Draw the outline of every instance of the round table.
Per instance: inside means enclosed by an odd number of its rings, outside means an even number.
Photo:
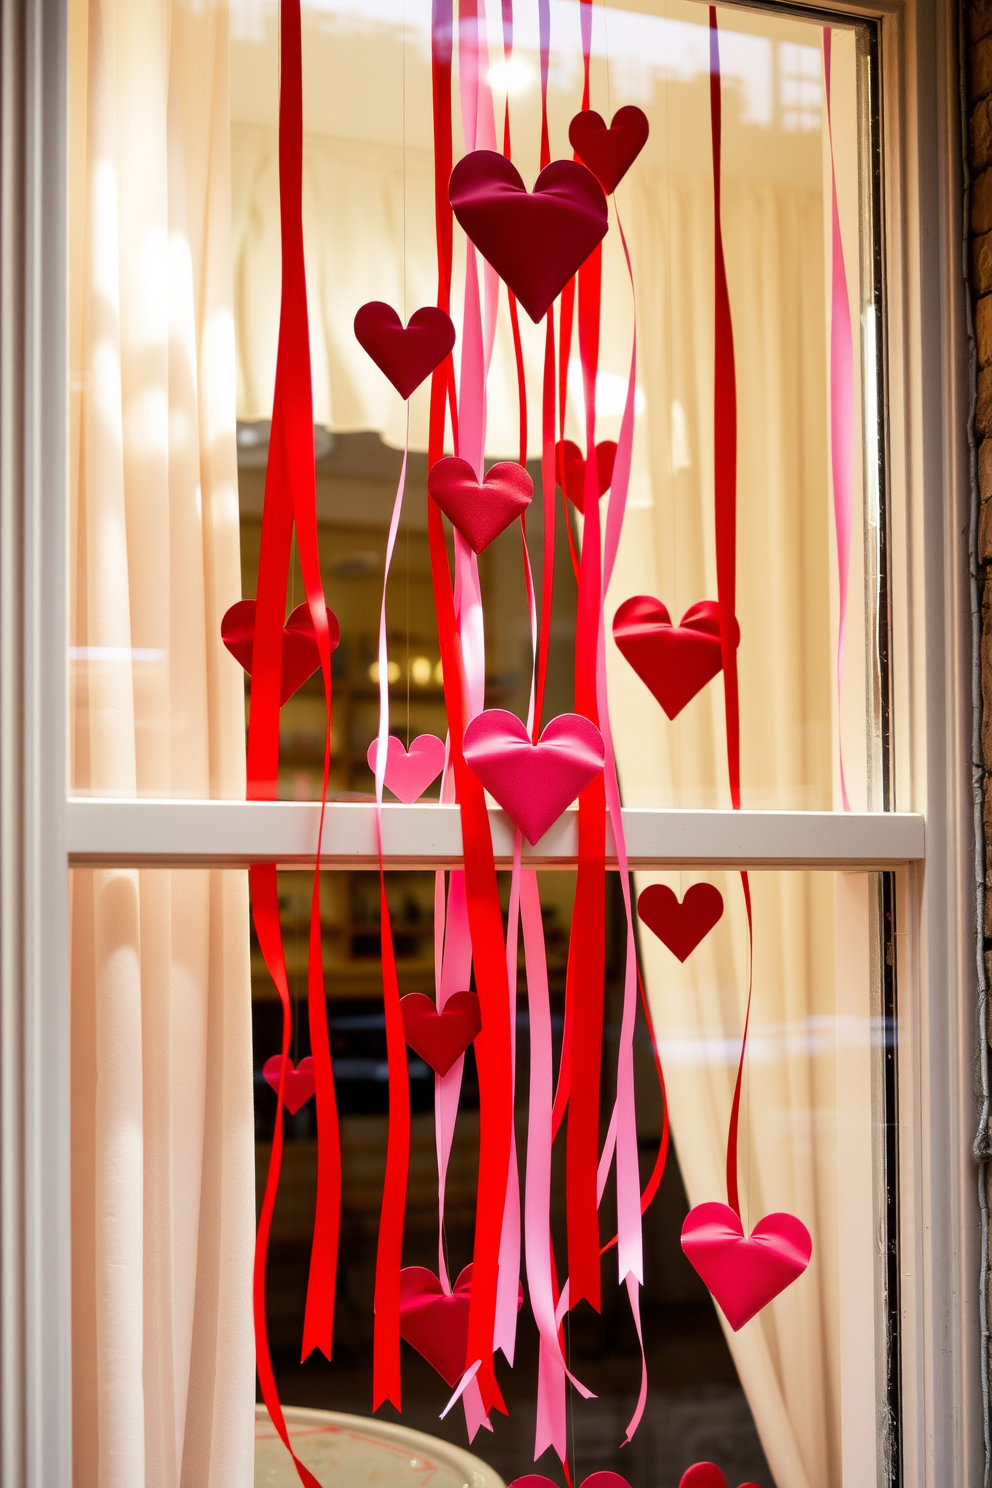
[[[297,1457],[318,1477],[324,1488],[505,1488],[501,1477],[473,1454],[447,1442],[391,1422],[323,1410],[289,1407],[283,1411]],[[258,1488],[298,1488],[299,1480],[293,1463],[262,1405],[256,1407],[254,1486]]]

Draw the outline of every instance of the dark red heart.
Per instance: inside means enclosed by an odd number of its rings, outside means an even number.
[[[695,883],[687,889],[681,903],[672,889],[664,884],[650,885],[641,892],[637,904],[639,917],[682,963],[723,916],[724,902],[718,889],[709,883]]]
[[[287,1055],[285,1062],[286,1069],[283,1087],[283,1103],[294,1116],[314,1094],[315,1088],[312,1056],[305,1056],[295,1068],[292,1061]],[[278,1092],[280,1076],[283,1066],[283,1055],[275,1055],[268,1059],[263,1066],[263,1077],[273,1090]]]
[[[449,316],[437,307],[423,307],[415,311],[404,328],[396,311],[384,302],[375,301],[364,304],[356,313],[353,330],[360,344],[404,399],[408,398],[449,354],[455,342],[455,328]]]
[[[727,1488],[726,1477],[720,1468],[711,1462],[703,1461],[694,1464],[687,1469],[680,1479],[679,1488]],[[746,1484],[741,1487],[746,1488]]]
[[[673,626],[667,608],[661,601],[649,596],[634,596],[623,603],[614,615],[613,634],[618,648],[661,705],[669,719],[674,719],[682,709],[722,669],[722,656],[719,605],[713,601],[701,601],[687,610],[678,626]],[[740,644],[740,630],[735,621],[736,645]]]
[[[586,110],[574,115],[569,127],[569,140],[579,158],[597,178],[607,195],[613,192],[643,148],[649,133],[648,119],[641,109],[635,106],[625,106],[615,114],[608,129],[599,112]]]
[[[525,467],[516,462],[501,462],[492,466],[480,484],[472,467],[467,461],[456,457],[446,457],[436,462],[428,474],[428,488],[434,499],[476,553],[480,553],[526,509],[533,497],[533,481]]]
[[[458,1383],[466,1368],[469,1310],[473,1267],[470,1263],[460,1273],[450,1294],[444,1294],[439,1277],[424,1267],[408,1267],[400,1271],[400,1334],[441,1376],[452,1389]],[[518,1293],[518,1312],[523,1303],[522,1286]]]
[[[445,1075],[481,1031],[481,1011],[478,996],[470,991],[458,991],[449,996],[443,1010],[439,1012],[433,1000],[424,993],[410,993],[402,998],[400,1003],[406,1042],[438,1075]]]
[[[497,272],[535,323],[540,321],[564,287],[607,232],[608,210],[605,196],[595,176],[577,161],[552,161],[539,175],[532,193],[528,193],[515,166],[496,151],[478,150],[463,157],[450,174],[449,197],[454,213],[469,238]]]
[[[584,512],[586,461],[579,446],[571,440],[558,441],[556,448],[557,466],[559,483],[567,496],[580,512]],[[617,446],[616,441],[602,441],[596,445],[596,462],[600,498],[608,490],[611,484]]]
[[[304,603],[294,609],[286,623],[283,634],[280,704],[284,704],[320,666],[319,650],[308,606]],[[229,608],[222,619],[221,632],[224,645],[250,676],[252,667],[256,604],[255,600],[242,600]],[[331,649],[336,649],[340,641],[340,628],[335,615],[328,608],[327,615]]]

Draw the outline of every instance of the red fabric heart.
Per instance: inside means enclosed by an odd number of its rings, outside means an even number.
[[[724,901],[718,889],[707,883],[695,883],[687,889],[681,903],[672,889],[664,884],[650,885],[642,891],[637,902],[638,915],[642,921],[672,952],[683,963],[721,918],[724,911]]]
[[[464,156],[453,169],[449,183],[449,199],[455,215],[467,235],[508,286],[534,322],[540,322],[557,296],[605,235],[608,227],[608,207],[601,187],[593,174],[577,161],[560,160],[552,162],[539,174],[532,193],[528,193],[515,166],[496,151],[478,150]]]
[[[305,1056],[295,1068],[292,1061],[287,1055],[283,1094],[284,1105],[294,1116],[315,1093],[315,1082],[312,1056]],[[277,1092],[283,1063],[283,1055],[273,1055],[263,1065],[263,1077],[273,1090]]]
[[[584,510],[586,463],[580,447],[572,440],[563,440],[556,445],[557,470],[559,485],[581,514]],[[602,441],[596,445],[596,458],[599,493],[601,498],[610,487],[617,448],[616,441]]]
[[[462,752],[467,763],[533,846],[602,768],[605,755],[602,737],[597,727],[583,715],[563,714],[549,721],[536,745],[532,743],[526,727],[516,716],[504,710],[489,709],[476,716],[465,729]]]
[[[615,114],[608,129],[599,112],[586,110],[575,115],[569,125],[569,140],[579,158],[597,178],[606,194],[612,193],[643,148],[649,133],[648,119],[641,109],[635,106],[625,106]]]
[[[319,651],[308,606],[304,603],[294,609],[285,625],[283,636],[280,703],[284,704],[320,666]],[[250,676],[253,654],[256,601],[248,598],[231,606],[222,618],[221,633],[224,645]],[[340,641],[340,628],[335,615],[328,608],[327,616],[331,649],[336,649]]]
[[[470,991],[457,991],[448,997],[443,1010],[439,1012],[433,1000],[424,993],[411,993],[401,998],[400,1005],[406,1042],[438,1075],[445,1075],[481,1031],[482,1023],[478,996]]]
[[[445,745],[437,736],[426,734],[414,738],[407,751],[397,736],[388,736],[384,784],[402,803],[409,804],[415,803],[444,768]],[[379,739],[375,738],[369,746],[367,756],[368,767],[375,773]]]
[[[681,1238],[683,1251],[725,1314],[732,1329],[737,1331],[807,1269],[813,1245],[808,1231],[798,1218],[782,1211],[762,1218],[745,1238],[740,1217],[726,1204],[710,1202],[693,1207],[684,1221]]]
[[[446,457],[436,462],[428,474],[428,488],[434,499],[476,553],[480,553],[526,509],[533,497],[533,481],[525,467],[516,462],[508,461],[493,465],[480,484],[472,467],[467,461],[456,457]]]
[[[423,1267],[405,1267],[400,1274],[400,1334],[441,1376],[452,1389],[465,1372],[472,1270],[470,1263],[460,1273],[450,1294],[444,1293],[438,1276]],[[522,1286],[518,1291],[518,1312],[523,1303]]]
[[[449,316],[441,309],[429,306],[415,310],[405,329],[396,311],[385,302],[373,301],[362,305],[355,316],[354,331],[359,343],[404,399],[408,398],[449,354],[455,342],[455,328]]]
[[[669,719],[674,719],[682,709],[722,668],[719,607],[715,601],[701,601],[687,610],[678,626],[672,625],[668,610],[662,602],[650,596],[634,596],[623,603],[614,615],[613,634],[618,648],[661,705]],[[735,621],[736,645],[740,645],[740,630]]]

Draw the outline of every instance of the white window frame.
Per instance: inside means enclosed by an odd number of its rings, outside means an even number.
[[[883,815],[630,811],[624,815],[635,867],[685,865],[896,870],[898,913],[903,1482],[909,1488],[978,1487],[984,1472],[979,1309],[979,1216],[972,1144],[976,1115],[973,1073],[977,1036],[975,885],[971,770],[971,618],[968,576],[969,473],[966,433],[968,378],[962,275],[958,11],[952,0],[894,0],[886,5],[839,3],[834,11],[880,22],[889,396],[888,463],[894,662],[894,812]],[[67,0],[0,0],[0,1488],[69,1488],[72,1478],[71,1428],[68,875],[70,864],[231,864],[313,861],[317,808],[293,803],[69,801],[67,786],[67,277],[66,258]],[[461,849],[457,811],[441,806],[385,807],[385,839],[392,866],[451,866]],[[362,804],[328,807],[327,866],[369,866],[374,859],[373,814]],[[575,823],[566,817],[531,856],[535,866],[574,863]],[[511,841],[501,814],[493,813],[497,854],[506,861]]]

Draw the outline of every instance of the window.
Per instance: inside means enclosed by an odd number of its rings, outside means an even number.
[[[945,62],[951,19],[900,11],[845,34],[851,42],[848,76],[853,93],[860,78],[861,114],[851,105],[847,118],[861,120],[862,154],[850,157],[849,200],[860,200],[860,220],[878,228],[878,241],[853,236],[867,250],[860,276],[864,292],[861,306],[864,419],[866,540],[853,549],[866,566],[852,590],[869,598],[859,623],[864,647],[851,645],[857,660],[847,672],[841,714],[846,761],[866,761],[855,804],[868,810],[837,812],[832,770],[836,752],[829,709],[829,647],[824,686],[823,650],[808,664],[802,654],[797,666],[798,682],[828,699],[825,713],[799,708],[793,737],[785,730],[796,766],[786,794],[778,788],[784,772],[770,769],[760,733],[745,756],[745,799],[753,791],[754,808],[737,814],[720,810],[712,722],[669,730],[665,749],[651,750],[666,766],[657,776],[636,781],[637,743],[645,728],[632,680],[618,668],[613,685],[627,692],[617,714],[631,703],[630,755],[621,765],[628,802],[629,840],[635,870],[656,873],[691,869],[706,878],[742,866],[776,870],[763,884],[784,903],[821,893],[842,904],[837,954],[857,956],[865,996],[873,984],[875,1003],[861,1002],[855,1016],[873,1018],[883,1031],[892,1012],[892,988],[882,968],[895,955],[898,991],[899,1047],[896,1073],[883,1038],[873,1068],[862,1044],[855,1071],[861,1108],[898,1117],[898,1152],[886,1146],[887,1120],[880,1120],[872,1191],[879,1194],[879,1169],[892,1180],[891,1160],[898,1161],[898,1215],[883,1203],[871,1221],[898,1221],[899,1357],[870,1370],[876,1406],[883,1403],[892,1378],[900,1377],[901,1471],[905,1482],[945,1481],[971,1471],[978,1378],[977,1329],[972,1324],[975,1229],[971,1222],[969,1169],[971,1012],[966,990],[969,945],[967,880],[969,828],[960,768],[966,752],[960,736],[964,683],[961,664],[945,665],[944,657],[959,654],[968,609],[960,578],[960,520],[955,504],[961,484],[955,431],[960,428],[955,360],[945,350],[958,336],[952,291],[938,294],[940,256],[956,252],[953,214],[945,205],[931,152],[918,141],[936,136],[941,168],[953,159],[953,127],[928,112],[934,83],[952,88],[953,68]],[[234,799],[237,734],[210,712],[213,681],[202,683],[206,723],[192,721],[171,685],[176,655],[193,620],[179,608],[156,612],[152,590],[127,596],[129,623],[138,616],[150,631],[129,637],[126,660],[113,649],[122,643],[89,633],[100,597],[120,599],[121,585],[90,588],[82,629],[79,588],[72,591],[73,613],[63,625],[63,592],[68,532],[76,531],[65,515],[67,461],[50,409],[64,405],[65,243],[73,243],[72,194],[68,224],[60,184],[66,180],[64,134],[67,42],[64,17],[26,7],[25,89],[43,119],[40,139],[25,140],[24,199],[4,208],[7,227],[19,242],[20,224],[45,222],[41,248],[13,261],[23,291],[25,330],[13,330],[5,352],[4,383],[25,401],[22,422],[7,408],[5,423],[23,456],[23,476],[7,473],[3,496],[7,531],[23,532],[23,546],[10,548],[3,626],[11,664],[4,677],[4,747],[10,764],[3,791],[12,836],[5,849],[5,881],[23,884],[20,900],[4,909],[12,963],[4,973],[5,1089],[18,1114],[4,1115],[12,1156],[7,1166],[4,1242],[14,1280],[3,1298],[8,1357],[22,1361],[5,1380],[5,1449],[33,1483],[69,1482],[69,1061],[68,1056],[66,867],[87,867],[125,883],[137,869],[172,869],[174,889],[200,868],[221,869],[265,859],[304,868],[314,849],[317,806],[301,799],[250,805]],[[728,105],[728,133],[772,129],[790,136],[796,150],[780,155],[795,170],[816,134],[821,99],[817,96],[801,31],[819,29],[799,18],[726,11],[726,31],[737,39],[727,50],[726,86],[738,113]],[[660,416],[646,387],[644,424],[658,445],[643,462],[651,477],[632,489],[632,516],[647,527],[658,487],[653,471],[662,467],[666,491],[697,481],[707,442],[700,434],[702,419],[692,401],[704,374],[689,362],[678,369],[660,369]],[[611,79],[618,95],[635,96],[649,70],[688,100],[704,86],[688,17],[656,17],[659,55],[623,48],[623,13],[610,14],[612,56],[623,57]],[[390,807],[384,844],[391,863],[411,872],[458,862],[460,847],[457,817],[443,806]],[[373,811],[361,802],[332,802],[328,827],[327,867],[358,870],[375,861]],[[134,782],[90,775],[97,744],[109,747],[125,693],[133,710]],[[863,1387],[861,1399],[846,1397],[853,1432],[842,1433],[843,1482],[872,1471],[864,1453],[876,1448]],[[816,608],[816,593],[829,594],[829,571],[823,561],[826,538],[809,539],[809,559],[820,586],[782,597],[784,620],[772,631],[771,640],[807,633],[787,621]],[[342,56],[366,44],[392,56],[372,22],[364,39],[353,12],[310,13],[315,53],[322,33],[329,29]],[[637,544],[630,563],[659,563],[643,587],[657,591],[697,579],[690,565],[671,544],[667,538],[653,554],[647,543]],[[265,255],[254,264],[243,240],[235,243],[234,260],[245,275],[242,305],[260,295]],[[885,483],[876,490],[871,479],[873,399],[886,393],[885,368],[891,369],[876,452],[886,460]],[[575,841],[566,826],[533,861],[543,868],[571,862]],[[233,521],[233,467],[217,472],[215,522]],[[388,458],[391,429],[385,413],[367,422],[363,409],[354,422],[382,434],[384,443],[367,446],[369,458]],[[327,463],[346,458],[352,433],[331,406],[327,425],[340,443],[323,456]],[[241,413],[252,428],[266,412],[264,386],[250,405],[248,374],[242,366]],[[787,1018],[769,1038],[806,1040],[816,1047],[815,1007],[797,1034]],[[235,49],[269,24],[265,11],[245,10],[237,20],[243,29]],[[335,310],[330,264],[313,279],[329,289],[322,307],[348,324],[354,307]],[[210,942],[207,954],[246,957],[248,939]],[[374,548],[354,545],[356,572],[333,576],[340,589],[364,582],[359,555]],[[862,1277],[870,1296],[892,1298],[891,1277]],[[70,380],[69,450],[79,449],[72,400],[87,391]],[[799,874],[882,874],[878,880],[818,879],[818,889]],[[763,553],[745,566],[759,598],[765,574]],[[70,379],[80,364],[71,358],[86,330],[74,325],[69,313]],[[237,897],[238,876],[215,874],[216,893]],[[951,1339],[942,1353],[926,1342],[951,1317]],[[177,276],[195,277],[174,251],[161,258]],[[177,936],[190,930],[181,896],[172,914]],[[886,293],[883,322],[874,266],[884,260]],[[171,251],[180,246],[191,225],[169,222]],[[161,429],[161,411],[145,406],[150,441]],[[235,190],[264,189],[261,167],[250,183],[234,174]],[[95,113],[89,116],[90,144],[109,123]],[[164,710],[169,710],[169,749],[159,758]],[[607,427],[613,385],[603,381],[603,427]],[[69,133],[69,163],[79,166],[79,135]],[[137,1040],[137,1058],[148,1026],[121,1027]],[[176,562],[183,533],[165,533]],[[299,740],[307,735],[305,707],[293,725]],[[197,731],[211,737],[196,755],[190,745]],[[205,617],[213,600],[206,584],[198,602]],[[70,570],[79,581],[79,548],[69,551]],[[265,80],[262,76],[254,99],[260,111],[265,105]],[[410,17],[408,49],[415,53],[418,33]],[[505,860],[507,842],[496,823],[497,848]],[[303,784],[288,778],[287,795],[303,794]],[[15,1397],[13,1378],[24,1379],[23,1403]],[[120,267],[124,280],[141,266],[125,261]],[[150,896],[166,875],[148,874]],[[919,196],[902,193],[907,180],[918,183]],[[406,78],[413,94],[417,74],[413,60]],[[165,624],[166,645],[156,643],[154,630]],[[923,868],[923,812],[927,816],[925,874]],[[186,479],[177,459],[168,478]],[[173,106],[191,108],[198,96],[194,93]],[[184,395],[180,382],[173,377],[177,408]],[[236,963],[225,959],[226,975],[237,978]],[[71,701],[68,731],[64,703],[67,684]],[[119,671],[126,672],[127,687],[117,691]],[[416,653],[409,666],[412,702]],[[842,1337],[840,1377],[843,1389],[845,1355]],[[80,762],[84,734],[91,754]],[[424,641],[423,660],[437,666]],[[882,662],[891,656],[891,673],[886,680]],[[413,235],[414,191],[408,187]],[[220,685],[241,690],[240,677]],[[114,553],[107,551],[108,573],[113,574]],[[352,789],[354,781],[341,779],[340,790]],[[757,387],[742,385],[742,400]],[[836,980],[840,993],[854,985]],[[243,327],[238,352],[245,359]],[[18,40],[5,34],[5,50]],[[352,901],[349,935],[356,923]],[[175,425],[167,430],[172,450]]]

